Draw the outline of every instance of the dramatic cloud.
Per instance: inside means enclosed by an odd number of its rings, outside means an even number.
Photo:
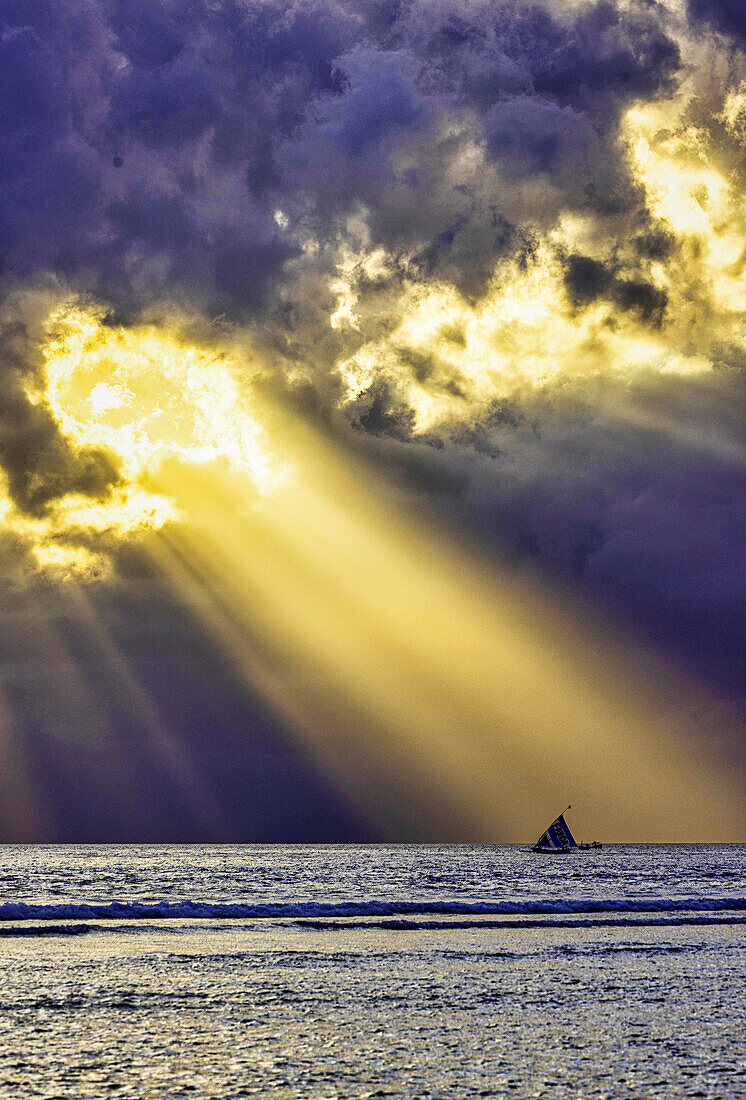
[[[737,0],[542,0],[538,3],[440,0],[90,0],[6,0],[0,21],[0,444],[3,584],[8,592],[62,578],[100,585],[137,604],[143,541],[185,520],[167,486],[175,471],[211,466],[244,478],[257,500],[293,473],[272,428],[272,408],[286,408],[377,469],[392,494],[521,568],[535,567],[672,659],[686,674],[733,698],[744,698],[746,583],[744,328],[746,77],[746,21]],[[163,638],[184,624],[172,607],[163,613]]]
[[[741,4],[736,0],[689,0],[688,9],[692,19],[709,22],[712,26],[725,35],[732,38],[740,45],[746,44],[746,15]]]

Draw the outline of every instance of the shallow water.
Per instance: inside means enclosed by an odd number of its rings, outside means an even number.
[[[1,848],[2,1012],[0,1016],[0,1095],[44,1097],[332,1097],[746,1097],[746,1004],[742,987],[746,949],[746,846],[621,846],[565,857],[536,856],[518,847],[134,847]],[[208,904],[204,918],[161,916],[188,901]],[[81,905],[120,905],[113,916],[80,916]],[[226,904],[252,907],[253,917],[230,916]],[[17,920],[18,902],[42,907]]]

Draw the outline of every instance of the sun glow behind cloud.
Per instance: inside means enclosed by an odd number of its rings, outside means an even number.
[[[122,460],[127,481],[134,481],[165,458],[179,458],[194,465],[221,459],[247,472],[254,483],[268,489],[278,475],[261,443],[261,431],[240,393],[234,366],[226,356],[204,350],[154,326],[108,327],[96,314],[75,308],[61,310],[50,318],[51,337],[45,349],[47,383],[45,398],[66,434],[78,442],[108,447]]]
[[[643,368],[672,368],[674,353],[664,338],[632,321],[620,318],[612,305],[604,301],[578,312],[567,299],[559,251],[573,249],[573,232],[569,225],[561,228],[527,260],[498,266],[487,295],[476,304],[468,302],[452,287],[416,284],[406,289],[400,307],[402,319],[391,334],[365,344],[338,367],[351,403],[382,377],[391,383],[415,413],[415,431],[420,433],[454,421],[471,419],[493,401],[526,389],[611,371],[621,374]],[[686,371],[690,358],[680,355],[680,369]]]
[[[686,101],[634,108],[627,113],[624,129],[635,175],[644,187],[648,209],[677,237],[683,253],[684,267],[677,265],[667,280],[668,288],[675,294],[677,282],[686,286],[688,273],[698,275],[697,298],[700,309],[707,299],[712,311],[728,320],[744,313],[743,279],[746,260],[746,225],[744,221],[742,193],[738,181],[732,181],[717,167],[709,133],[684,120]],[[730,97],[723,114],[732,128],[739,117],[739,102]]]
[[[40,517],[19,513],[7,497],[0,502],[0,512],[7,528],[30,540],[39,566],[57,573],[88,575],[106,570],[108,551],[119,540],[160,527],[178,518],[178,502],[157,489],[157,471],[164,461],[193,465],[216,463],[244,472],[256,492],[267,492],[287,474],[281,461],[269,451],[261,428],[239,388],[236,364],[228,357],[184,340],[177,331],[153,326],[113,327],[103,323],[102,310],[66,305],[57,308],[48,319],[48,338],[42,350],[46,369],[43,387],[29,388],[30,400],[47,405],[66,437],[76,446],[102,448],[116,459],[121,473],[120,481],[101,499],[72,492],[53,502]],[[100,554],[94,545],[98,536],[102,543]]]
[[[400,276],[400,294],[391,311],[393,320],[381,335],[378,315],[373,313],[369,336],[359,286],[402,269],[401,257],[377,247],[347,248],[332,287],[339,303],[330,320],[334,329],[348,330],[354,350],[336,365],[350,405],[383,380],[413,415],[414,434],[448,430],[449,425],[471,421],[492,402],[526,390],[604,374],[633,377],[640,370],[683,375],[711,372],[724,343],[746,345],[743,290],[746,259],[746,232],[740,182],[719,160],[711,132],[687,119],[692,95],[677,94],[673,98],[631,107],[622,118],[620,138],[631,177],[644,195],[652,229],[668,242],[665,257],[642,260],[629,242],[617,245],[611,258],[596,218],[565,211],[550,228],[536,226],[527,252],[498,261],[484,293],[474,301],[449,283],[422,279],[417,271]],[[606,277],[616,279],[616,295],[598,281],[581,301],[574,300],[567,283],[567,260],[574,255],[606,267]],[[729,95],[721,116],[730,132],[743,128],[743,93]],[[644,290],[659,296],[655,310],[634,297]]]

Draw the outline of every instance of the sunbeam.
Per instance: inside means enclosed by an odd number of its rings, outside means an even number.
[[[591,829],[629,839],[724,838],[744,819],[737,778],[718,765],[698,736],[697,717],[707,710],[707,700],[613,630],[528,572],[509,571],[434,523],[406,512],[393,494],[347,447],[331,442],[258,388],[237,384],[252,371],[233,354],[202,350],[168,327],[112,328],[94,314],[70,310],[54,315],[46,355],[49,404],[66,433],[82,450],[105,446],[120,462],[121,478],[101,500],[77,508],[68,499],[40,518],[20,520],[36,539],[36,554],[74,570],[78,548],[83,577],[97,545],[82,532],[98,531],[99,571],[120,539],[139,535],[171,590],[193,607],[248,689],[295,734],[304,752],[386,836],[489,839],[525,837],[571,791]],[[219,831],[220,812],[181,745],[177,730],[171,733],[68,572],[68,602],[145,740],[131,750],[150,753]],[[671,428],[663,415],[646,419],[629,404],[606,415],[660,430]]]
[[[214,794],[208,790],[183,741],[172,732],[127,659],[122,653],[90,601],[84,589],[73,577],[62,588],[61,595],[77,632],[88,640],[97,660],[96,676],[100,684],[108,682],[114,704],[131,715],[130,736],[127,744],[120,744],[118,755],[124,761],[135,763],[150,761],[173,783],[194,817],[196,830],[207,829],[212,836],[227,837],[229,832],[225,816]]]
[[[249,486],[205,468],[163,467],[160,484],[190,520],[172,534],[176,545],[153,550],[165,574],[195,601],[240,674],[292,723],[308,752],[385,828],[402,837],[427,836],[437,820],[451,837],[516,839],[531,832],[538,811],[546,816],[569,789],[581,803],[590,827],[630,839],[723,836],[744,816],[737,785],[696,750],[690,719],[672,680],[662,689],[660,668],[644,667],[645,658],[530,578],[511,576],[404,515],[349,458],[284,415],[270,418],[295,475],[260,502]]]

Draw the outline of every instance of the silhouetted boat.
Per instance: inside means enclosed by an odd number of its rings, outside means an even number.
[[[568,806],[554,821],[531,848],[532,851],[549,854],[566,854],[576,851],[583,851],[602,848],[602,844],[596,841],[589,843],[579,843],[575,840],[563,814],[572,807]]]

